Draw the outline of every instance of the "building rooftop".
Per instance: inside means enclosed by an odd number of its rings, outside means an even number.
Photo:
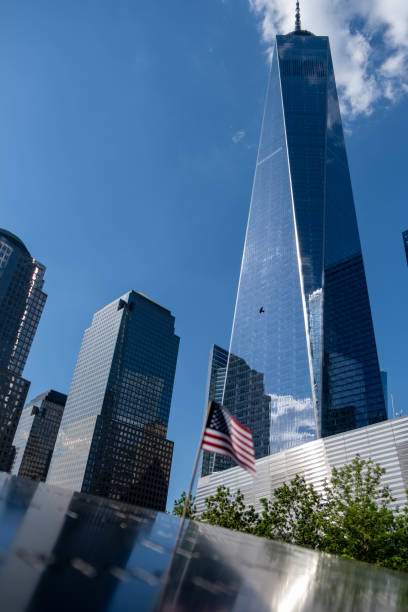
[[[30,253],[25,245],[22,241],[22,240],[12,233],[7,230],[3,229],[0,228],[0,236],[4,236],[7,240],[15,246],[22,250],[22,251],[30,257],[31,257]]]
[[[301,23],[300,10],[299,1],[296,2],[295,21],[295,30],[289,33],[289,35],[311,36],[315,35],[310,32],[301,28]]]
[[[291,32],[287,35],[292,35],[309,36],[315,36],[312,32],[305,30],[295,30]]]
[[[50,389],[38,395],[31,400],[30,399],[29,405],[33,404],[40,403],[44,400],[47,400],[63,406],[66,404],[67,395],[59,392],[52,389]]]

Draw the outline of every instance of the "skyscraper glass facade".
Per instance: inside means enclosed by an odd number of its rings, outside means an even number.
[[[404,246],[407,263],[408,265],[408,230],[407,230],[402,233],[402,234]]]
[[[384,399],[341,120],[328,38],[300,30],[284,36],[277,36],[272,60],[234,317],[223,404],[242,422],[253,430],[256,457],[281,451],[311,440],[386,419]],[[259,379],[255,400],[251,385],[238,383],[237,359],[245,363],[251,372],[256,372]],[[262,432],[266,402],[270,419],[269,449],[265,447]]]
[[[380,371],[380,373],[382,385],[384,397],[385,407],[387,415],[387,419],[392,418],[392,413],[391,415],[389,411],[388,400],[388,375],[386,371]]]
[[[9,471],[13,460],[12,444],[20,416],[24,406],[30,383],[22,377],[23,371],[46,300],[46,294],[42,291],[44,280],[45,267],[31,257],[30,253],[19,238],[6,230],[0,228],[0,471]]]
[[[45,481],[48,471],[67,397],[67,396],[52,389],[36,397],[25,406],[20,419],[13,442],[14,454],[14,460],[11,472],[21,477],[28,478],[39,481]]]
[[[236,417],[242,422],[247,423],[252,432],[256,457],[261,457],[268,453],[270,438],[269,424],[270,420],[270,399],[265,393],[263,374],[250,368],[244,360],[215,345],[211,349],[207,390],[208,401],[214,400],[233,410]],[[226,469],[234,465],[231,459],[204,451],[201,474],[204,476],[214,471]],[[229,375],[226,382],[227,363],[229,370]]]
[[[210,353],[207,383],[207,389],[206,394],[207,402],[213,400],[221,404],[222,403],[225,381],[225,376],[228,359],[228,351],[222,348],[217,345],[213,345]],[[204,476],[214,471],[214,463],[216,459],[215,454],[204,451],[203,453],[201,471],[201,475]],[[205,411],[207,410],[207,404],[206,402]]]
[[[179,338],[174,333],[174,318],[169,311],[137,292],[130,291],[95,314],[90,328],[85,331],[54,453],[47,482],[69,488],[158,509],[165,509],[173,446],[166,437],[179,342]]]

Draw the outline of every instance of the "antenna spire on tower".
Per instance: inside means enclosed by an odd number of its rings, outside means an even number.
[[[295,22],[295,31],[300,31],[301,29],[301,23],[300,14],[299,1],[297,0],[296,3]]]

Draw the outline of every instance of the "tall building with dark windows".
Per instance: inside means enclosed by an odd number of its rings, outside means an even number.
[[[214,344],[210,356],[209,370],[207,386],[207,396],[209,401],[214,400],[220,403],[233,412],[240,422],[245,422],[251,430],[253,438],[255,458],[259,458],[268,454],[270,441],[270,398],[265,393],[263,374],[251,369],[245,361]],[[203,451],[202,476],[230,467],[235,464],[227,457],[219,456]],[[229,369],[229,375],[226,382],[227,364]]]
[[[91,327],[85,331],[50,468],[47,483],[160,510],[165,510],[173,447],[173,442],[166,439],[169,414],[180,338],[174,334],[174,318],[169,311],[140,293],[130,291],[103,308],[94,315]]]
[[[360,427],[387,419],[370,307],[328,36],[316,36],[301,28],[299,11],[297,5],[296,28],[289,35],[277,35],[273,51],[239,284],[235,309],[223,402],[242,423],[250,427],[255,414],[262,415],[264,398],[269,397],[270,425],[270,446],[263,453],[275,453],[314,439]],[[237,358],[262,379],[263,390],[254,401],[251,385],[237,384]]]
[[[392,418],[392,417],[389,412],[388,401],[388,373],[385,371],[383,371],[381,369],[380,373],[383,391],[384,396],[384,400],[387,417],[388,418]]]
[[[13,461],[13,453],[12,444],[20,416],[23,409],[30,384],[22,375],[47,296],[42,290],[44,281],[45,267],[33,258],[24,244],[18,237],[6,230],[0,228],[0,471],[9,471]]]
[[[225,380],[225,376],[228,359],[228,351],[222,348],[217,345],[213,345],[210,352],[206,394],[207,402],[213,400],[219,403],[222,403]],[[214,455],[215,454],[204,451],[203,453],[201,469],[201,475],[204,476],[214,471],[214,461],[219,458]],[[207,408],[207,404],[206,402],[205,411]]]
[[[408,230],[405,230],[402,234],[404,246],[407,263],[408,266]]]
[[[37,396],[24,407],[16,432],[13,443],[14,459],[11,472],[21,477],[45,482],[66,402],[67,396],[54,390],[50,390]]]

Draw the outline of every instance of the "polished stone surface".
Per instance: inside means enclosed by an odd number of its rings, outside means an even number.
[[[0,596],[2,612],[104,610],[113,612],[156,610],[164,584],[167,583],[160,609],[181,611],[304,612],[387,611],[408,609],[408,575],[394,572],[312,551],[197,523],[187,522],[179,548],[166,577],[180,519],[169,515],[118,503],[0,474]]]

